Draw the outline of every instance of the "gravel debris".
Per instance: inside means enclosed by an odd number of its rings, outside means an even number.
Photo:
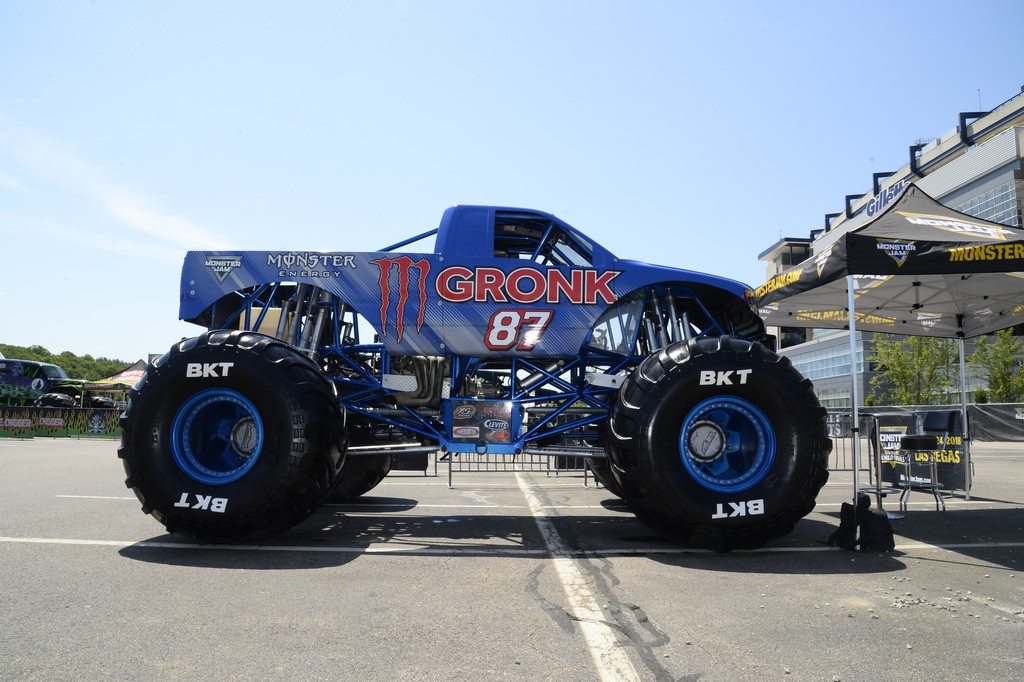
[[[925,604],[925,600],[918,598],[914,598],[896,597],[890,608],[907,608],[918,605]]]

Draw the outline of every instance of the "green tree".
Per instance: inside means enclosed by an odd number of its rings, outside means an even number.
[[[948,340],[931,337],[907,337],[885,336],[880,334],[875,336],[874,351],[869,360],[875,367],[876,374],[871,378],[872,394],[875,404],[910,405],[931,405],[944,400],[946,387],[949,383],[952,373],[951,368],[956,355],[955,344]]]
[[[56,354],[39,345],[25,346],[19,346],[0,343],[0,351],[6,358],[11,359],[33,360],[58,365],[64,369],[69,378],[78,379],[95,380],[105,378],[124,370],[133,363],[104,357],[94,358],[88,354],[80,356],[68,351],[64,351]]]
[[[977,375],[987,380],[989,401],[1000,403],[1024,401],[1024,339],[1013,335],[1009,328],[991,335],[978,338],[975,350],[966,360],[973,366]]]

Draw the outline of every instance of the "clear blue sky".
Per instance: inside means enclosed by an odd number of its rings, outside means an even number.
[[[187,248],[369,250],[435,226],[444,208],[460,202],[528,206],[555,213],[621,256],[712,272],[757,284],[765,268],[755,257],[782,234],[801,236],[822,225],[823,213],[841,210],[844,194],[869,190],[872,172],[898,169],[916,138],[936,137],[954,127],[959,111],[994,107],[1024,86],[1024,2],[651,2],[555,2],[7,2],[0,10],[0,341],[130,359],[165,350],[174,340],[198,330],[176,320],[180,261]]]

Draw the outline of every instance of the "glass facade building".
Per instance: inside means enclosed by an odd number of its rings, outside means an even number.
[[[956,210],[976,217],[1014,227],[1021,227],[1021,215],[1020,204],[1018,200],[1018,182],[1010,179],[991,189],[954,206]]]

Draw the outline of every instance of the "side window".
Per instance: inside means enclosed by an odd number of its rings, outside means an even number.
[[[495,218],[495,257],[531,260],[541,265],[586,267],[593,264],[593,245],[583,238],[565,229],[561,226],[541,216],[533,214],[520,214],[508,212],[497,212]]]
[[[494,257],[499,258],[524,259],[531,260],[548,233],[551,225],[550,221],[536,215],[499,212],[495,216],[495,223],[494,234],[495,238]]]
[[[547,241],[542,247],[538,257],[539,262],[545,264],[579,266],[591,266],[593,261],[592,246],[583,239],[559,229],[552,233]]]

